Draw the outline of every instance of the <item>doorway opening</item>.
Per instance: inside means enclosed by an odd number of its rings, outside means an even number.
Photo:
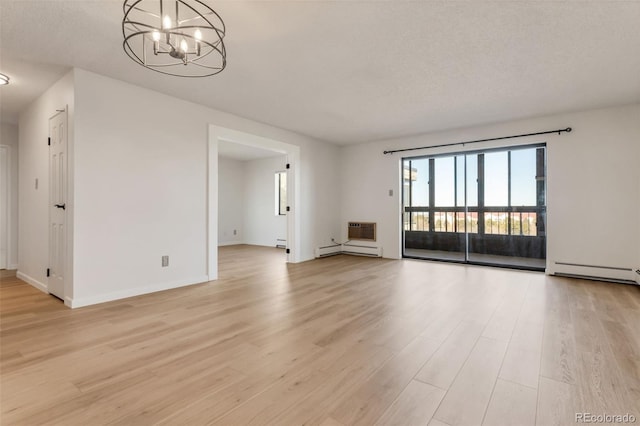
[[[406,158],[402,159],[403,205],[402,234],[403,238],[403,257],[429,259],[536,270],[544,270],[546,265],[546,148],[544,144]]]
[[[300,248],[298,224],[299,182],[299,147],[263,137],[212,125],[209,130],[209,159],[208,268],[210,281],[218,278],[218,246],[243,245],[270,247],[281,252],[281,258],[276,254],[274,258],[293,263],[299,262]]]
[[[220,139],[218,149],[218,246],[223,246],[245,244],[250,245],[281,248],[283,253],[282,262],[286,260],[285,254],[287,238],[287,155],[280,151],[264,149]]]

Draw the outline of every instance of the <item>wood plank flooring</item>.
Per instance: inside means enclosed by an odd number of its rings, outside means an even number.
[[[4,272],[0,276],[0,424],[5,425],[152,425],[394,425],[574,425],[576,413],[633,414],[640,423],[640,291],[638,287],[551,277],[538,273],[409,260],[398,261],[339,256],[287,266],[282,250],[248,246],[221,247],[219,281],[73,310]]]

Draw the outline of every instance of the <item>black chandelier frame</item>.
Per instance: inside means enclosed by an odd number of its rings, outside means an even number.
[[[124,16],[122,21],[123,43],[123,48],[126,54],[135,62],[144,67],[163,74],[168,75],[189,78],[198,78],[211,76],[219,73],[227,66],[226,51],[223,39],[226,33],[226,28],[223,20],[212,8],[200,0],[124,0],[123,6]],[[163,23],[164,2],[175,2],[176,20],[176,26],[171,28],[164,28]],[[170,55],[176,61],[169,63],[148,64],[147,59],[147,43],[154,43],[153,56],[164,55]],[[199,25],[184,25],[177,19],[179,5],[190,9],[197,17],[184,20],[182,23],[198,19],[204,21]],[[217,36],[216,40],[210,41],[205,38],[198,39],[183,30],[202,30]],[[179,39],[193,41],[197,47],[193,50],[182,51],[179,42],[174,46],[171,42],[172,35],[175,40]],[[135,13],[143,13],[158,19],[159,27],[135,19]],[[160,16],[141,7],[143,3],[153,2],[159,2]],[[212,54],[219,55],[221,64],[217,66],[206,65],[201,62]],[[180,68],[181,65],[198,67],[199,72],[190,74],[171,71],[176,68]],[[137,53],[131,43],[138,37],[142,37],[142,51]],[[155,47],[160,45],[159,41],[154,41],[153,36],[155,32],[160,33],[160,39],[164,39],[162,46],[172,48],[163,50]],[[208,12],[203,14],[186,1],[198,4]],[[213,15],[221,25],[215,26],[206,15]]]

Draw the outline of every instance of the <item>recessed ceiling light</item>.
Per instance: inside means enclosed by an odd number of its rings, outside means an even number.
[[[9,77],[3,74],[0,74],[0,85],[8,85],[10,80]]]

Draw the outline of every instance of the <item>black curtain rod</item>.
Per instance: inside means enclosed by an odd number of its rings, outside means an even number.
[[[397,152],[401,152],[434,148],[452,146],[459,145],[463,145],[491,141],[523,137],[557,133],[560,135],[563,132],[572,132],[572,127],[567,127],[566,129],[562,129],[554,130],[532,133],[516,135],[499,137],[469,141],[436,145],[401,149],[393,150],[389,150],[383,151],[383,154],[392,154]]]

